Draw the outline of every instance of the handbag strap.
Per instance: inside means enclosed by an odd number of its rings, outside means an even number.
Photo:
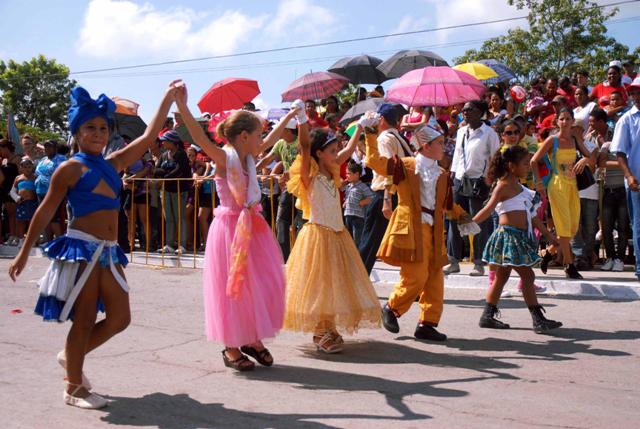
[[[556,134],[553,138],[552,158],[552,162],[551,162],[553,174],[557,175],[556,162],[556,155],[558,148],[559,143],[557,135]]]

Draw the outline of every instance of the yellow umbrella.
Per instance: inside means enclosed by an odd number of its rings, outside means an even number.
[[[465,72],[473,76],[479,80],[485,80],[497,77],[498,75],[494,70],[487,66],[481,63],[473,62],[465,63],[454,66],[453,69]]]

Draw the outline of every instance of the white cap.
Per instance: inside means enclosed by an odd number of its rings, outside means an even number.
[[[285,126],[286,129],[297,129],[297,122],[295,118],[291,118]]]
[[[622,69],[622,65],[621,61],[617,60],[614,60],[610,62],[608,66],[609,68],[614,66],[619,68]]]
[[[631,87],[635,87],[640,88],[640,75],[633,80],[629,86],[631,89]]]

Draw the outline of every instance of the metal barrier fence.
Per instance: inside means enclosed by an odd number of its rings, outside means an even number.
[[[199,188],[209,181],[211,192],[211,213],[207,215],[211,222],[207,218],[208,228],[213,220],[216,204],[216,189],[213,177],[195,178],[129,178],[125,180],[131,184],[127,188],[131,193],[131,207],[127,209],[128,223],[128,238],[130,246],[130,262],[161,267],[169,266],[164,261],[168,258],[177,262],[179,266],[197,268],[197,262],[199,257],[197,245],[200,225],[199,219],[200,199]],[[281,175],[258,175],[258,180],[262,183],[263,199],[268,198],[269,217],[267,221],[270,225],[274,234],[276,234],[276,220],[278,208],[278,198],[280,193],[277,181]],[[173,254],[168,254],[164,251],[166,245],[175,241],[178,249],[187,231],[183,231],[182,222],[186,209],[190,202],[187,198],[192,191],[193,218],[188,221],[193,222],[192,249],[187,252],[177,252]],[[167,196],[166,186],[167,182],[177,182],[176,188],[178,196],[176,230],[176,237],[167,237],[165,207]],[[144,221],[138,218],[138,213],[137,209],[140,203],[136,203],[136,191],[144,186]],[[295,239],[295,220],[296,212],[294,199],[292,204],[289,237],[291,248]],[[142,223],[144,235],[138,234],[140,246],[145,256],[135,253],[135,238],[138,231],[138,222]],[[151,248],[153,238],[159,236],[159,249]],[[182,206],[181,202],[183,193],[187,194],[186,204]],[[201,245],[206,246],[206,235]],[[192,261],[192,264],[184,264],[183,262]],[[153,262],[159,258],[161,263]],[[152,223],[152,215],[156,216]],[[263,193],[268,188],[268,194]],[[155,223],[159,219],[159,226]],[[154,231],[153,227],[160,228]],[[152,207],[160,212],[155,212]]]

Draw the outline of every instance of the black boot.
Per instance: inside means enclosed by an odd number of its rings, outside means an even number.
[[[537,333],[544,333],[550,330],[558,328],[562,326],[561,322],[550,320],[545,318],[543,312],[545,312],[544,308],[540,304],[529,308],[532,318],[534,331]]]
[[[575,265],[573,263],[571,264],[566,264],[564,270],[567,278],[576,279],[583,279],[583,277],[578,271]]]
[[[397,319],[397,317],[394,312],[387,303],[383,306],[382,311],[382,319],[383,325],[385,329],[392,333],[399,333],[399,325]]]
[[[552,255],[547,249],[541,259],[540,268],[543,274],[547,273],[548,264],[553,260],[554,255]]]
[[[486,302],[484,310],[479,322],[479,326],[482,328],[499,329],[509,329],[510,325],[502,322],[495,317],[500,317],[500,312],[496,306]]]

